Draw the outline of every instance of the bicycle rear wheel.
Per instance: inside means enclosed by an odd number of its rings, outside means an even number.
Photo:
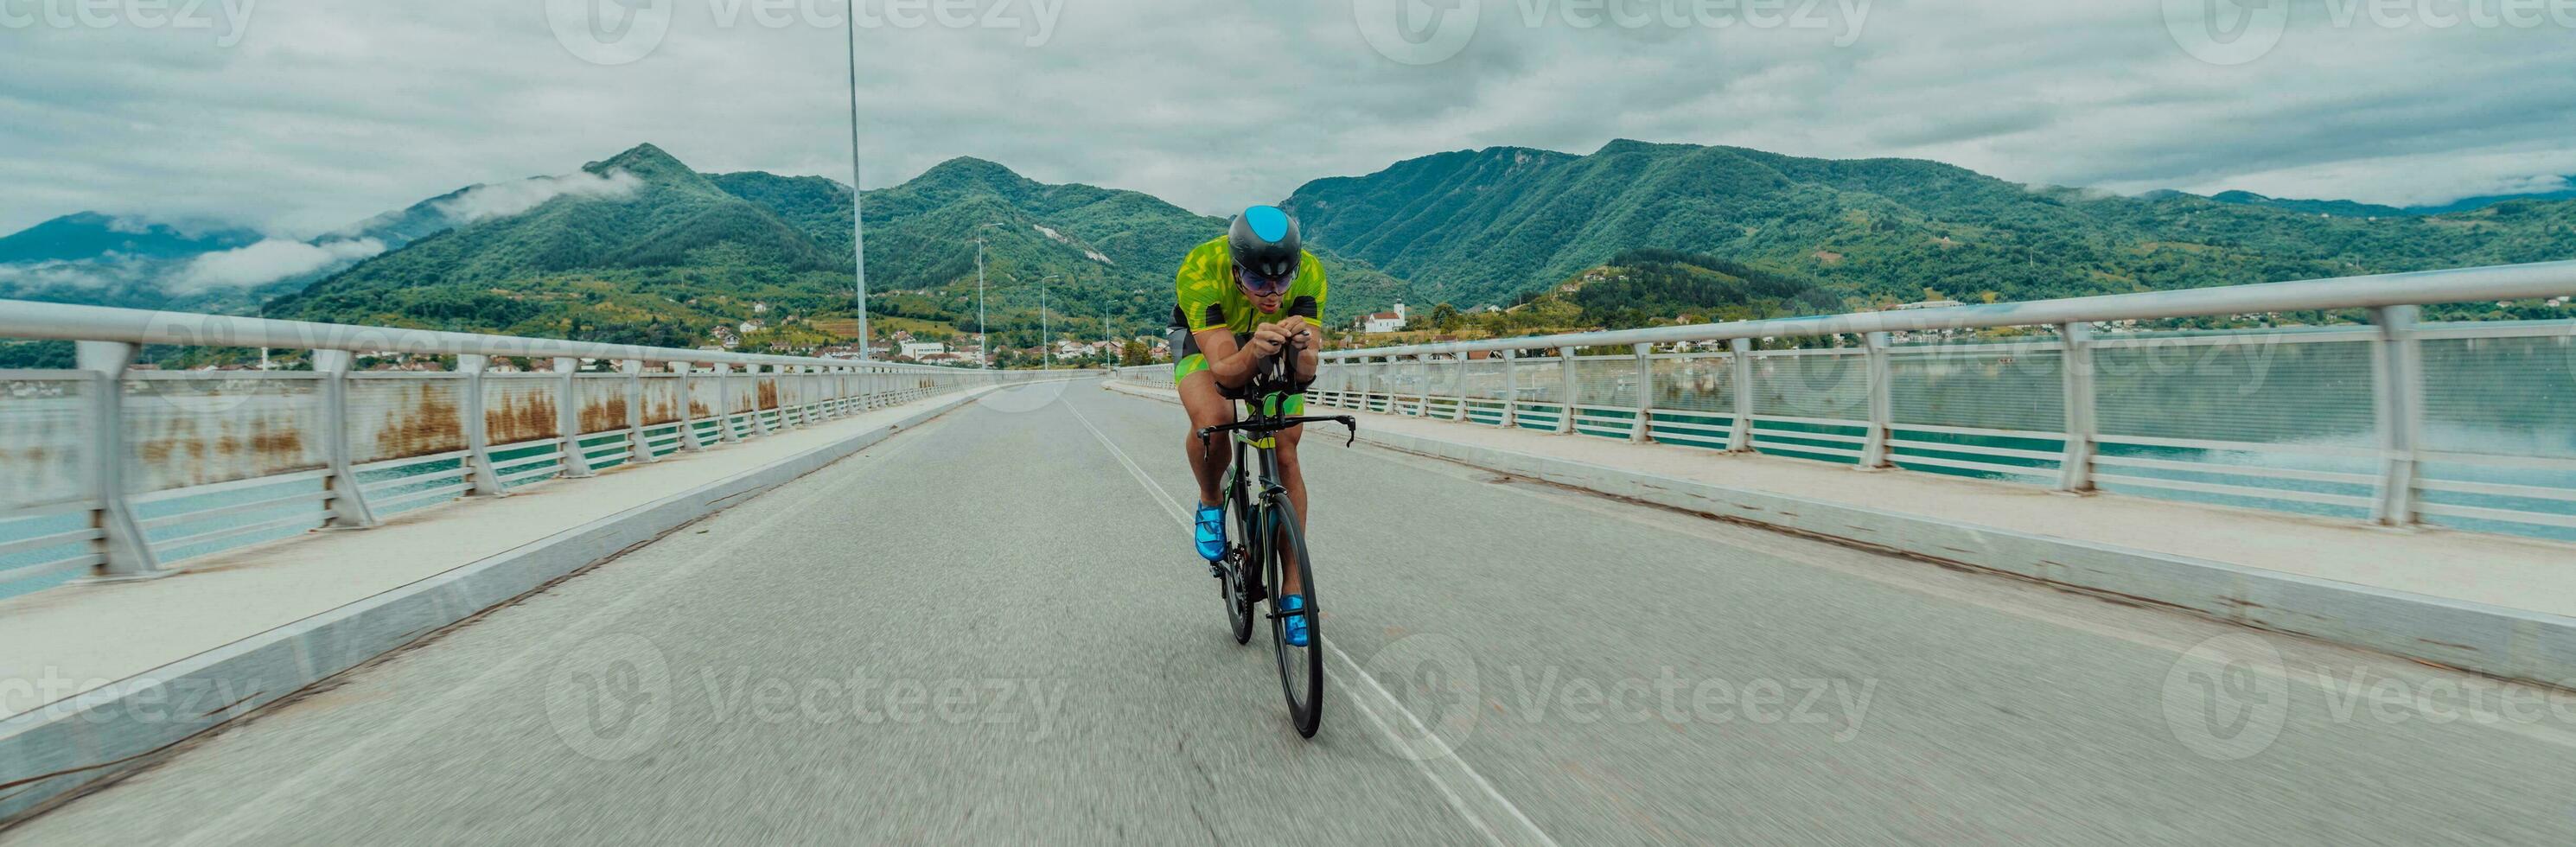
[[[1282,495],[1271,500],[1269,515],[1275,526],[1277,543],[1257,545],[1266,549],[1264,568],[1272,598],[1272,634],[1277,651],[1283,689],[1295,728],[1302,737],[1311,738],[1319,728],[1323,697],[1323,642],[1310,558],[1293,506]],[[1305,619],[1308,638],[1306,647],[1291,646],[1286,636],[1287,617],[1281,617],[1281,598],[1287,596],[1283,569],[1296,567],[1302,608],[1297,614]]]

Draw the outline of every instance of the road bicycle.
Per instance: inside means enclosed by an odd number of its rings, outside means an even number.
[[[1285,360],[1273,359],[1251,383],[1248,417],[1235,423],[1208,427],[1198,433],[1205,448],[1221,433],[1232,437],[1233,457],[1222,488],[1232,540],[1224,557],[1210,567],[1219,582],[1233,636],[1238,645],[1249,642],[1257,608],[1270,599],[1268,614],[1284,692],[1294,727],[1302,737],[1312,738],[1320,724],[1323,695],[1323,645],[1311,558],[1289,494],[1280,480],[1276,433],[1306,423],[1341,423],[1348,430],[1347,448],[1357,439],[1354,416],[1292,417],[1283,412],[1296,390],[1284,378]],[[1286,584],[1282,577],[1287,567],[1296,568],[1301,608],[1284,612],[1269,588]],[[1287,620],[1302,616],[1309,636],[1305,647],[1291,646],[1287,637]]]

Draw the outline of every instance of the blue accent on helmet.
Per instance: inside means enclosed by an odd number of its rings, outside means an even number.
[[[1276,242],[1288,236],[1289,217],[1284,211],[1274,206],[1254,206],[1245,210],[1244,216],[1256,235],[1264,241]]]

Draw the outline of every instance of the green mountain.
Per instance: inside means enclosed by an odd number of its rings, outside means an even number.
[[[761,173],[701,174],[647,144],[582,169],[583,190],[565,190],[530,207],[454,223],[465,192],[378,217],[360,230],[455,224],[272,303],[268,313],[316,320],[503,332],[687,346],[704,346],[715,329],[758,319],[769,327],[742,340],[754,348],[795,350],[842,342],[853,335],[849,188],[830,179]],[[1158,333],[1168,318],[1173,270],[1187,250],[1223,232],[1224,221],[1188,212],[1144,194],[1079,185],[1044,185],[990,162],[961,157],[901,185],[867,192],[870,306],[876,329],[963,342],[977,328],[976,237],[986,240],[985,314],[997,348],[1035,347],[1042,326],[1060,337],[1084,339]],[[1328,257],[1337,296],[1333,312],[1384,307],[1405,294],[1401,283],[1358,262]]]
[[[184,231],[167,224],[136,221],[95,212],[84,212],[56,218],[0,239],[0,264],[77,261],[113,254],[142,258],[175,258],[248,246],[262,239],[258,232],[233,228],[217,228],[199,232]]]
[[[1309,182],[1288,201],[1312,239],[1410,280],[1428,299],[1475,304],[1540,289],[1641,247],[1694,252],[1812,277],[1853,306],[1924,299],[1929,292],[1965,299],[2024,300],[2576,257],[2576,203],[2519,200],[2459,214],[2379,220],[2332,218],[2182,195],[2134,198],[2068,188],[2023,186],[1936,162],[1913,160],[1823,160],[1734,148],[1617,141],[1586,157],[1517,147],[1446,153],[1402,162],[1374,175]]]
[[[2244,191],[2230,191],[2212,195],[2209,199],[2222,203],[2266,206],[2302,213],[2350,217],[2384,217],[2452,214],[2479,210],[2506,202],[2521,200],[2561,200],[2576,199],[2576,187],[2516,194],[2475,196],[2441,204],[2400,207],[2343,200],[2324,200],[2277,198]],[[2576,177],[2560,177],[2561,184],[2576,185]]]

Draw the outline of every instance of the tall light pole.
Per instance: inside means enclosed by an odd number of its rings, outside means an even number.
[[[1052,340],[1049,328],[1048,303],[1048,289],[1046,282],[1061,276],[1056,274],[1048,274],[1041,278],[1041,341],[1043,362],[1042,369],[1051,369]]]
[[[858,38],[857,14],[850,14],[849,19],[848,53],[849,63],[850,97],[849,106],[853,168],[852,190],[854,238],[854,253],[856,288],[855,297],[860,361],[867,361],[871,355],[871,342],[867,305],[863,221],[856,49]]]
[[[999,223],[987,223],[978,227],[976,237],[977,247],[979,359],[981,368],[989,369],[990,362],[986,321],[985,298],[985,275],[984,258],[985,238],[982,230],[1004,226]]]

